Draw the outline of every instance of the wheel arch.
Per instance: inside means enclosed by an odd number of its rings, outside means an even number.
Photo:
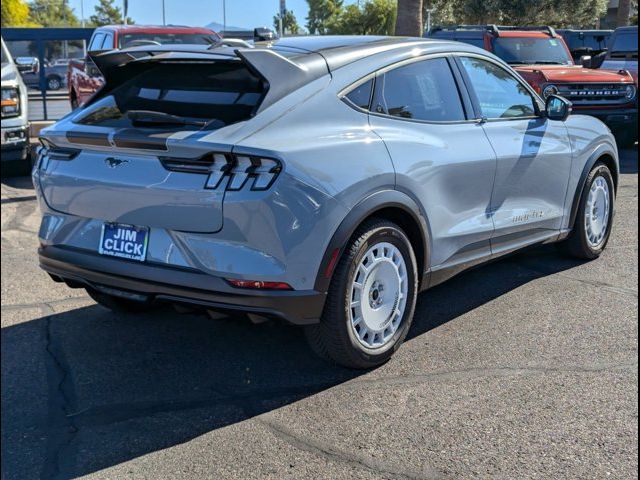
[[[586,180],[593,167],[599,162],[603,163],[610,169],[614,184],[614,193],[617,193],[619,182],[619,165],[616,159],[616,155],[608,146],[603,144],[596,148],[585,164],[581,173],[573,198],[568,227],[569,231],[573,229],[579,208],[581,198],[584,192]]]
[[[416,258],[418,269],[418,280],[421,288],[425,288],[428,284],[427,274],[429,263],[429,233],[427,219],[417,202],[405,193],[395,190],[383,190],[369,196],[352,208],[334,233],[325,251],[316,277],[315,290],[327,293],[334,272],[336,263],[342,255],[351,238],[359,226],[370,218],[381,218],[394,222],[403,229],[412,245]]]

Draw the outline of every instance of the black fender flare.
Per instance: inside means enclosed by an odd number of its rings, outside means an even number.
[[[423,259],[422,265],[418,265],[418,274],[422,287],[426,287],[425,277],[429,264],[429,232],[427,220],[423,210],[415,200],[405,193],[390,189],[375,192],[368,196],[351,209],[334,233],[325,251],[316,276],[315,291],[327,293],[332,278],[336,260],[342,256],[349,240],[361,223],[378,211],[388,208],[397,208],[408,214],[419,228],[424,252],[420,252]],[[335,250],[339,251],[337,257],[333,259]]]
[[[608,144],[599,144],[594,150],[585,164],[581,173],[573,199],[569,220],[568,227],[569,230],[573,230],[579,208],[581,198],[584,192],[586,180],[589,174],[595,165],[603,156],[607,155],[615,159],[617,156]],[[614,179],[615,187],[614,194],[617,194],[617,189],[619,182],[619,166],[617,162],[613,162],[613,168],[611,172]]]

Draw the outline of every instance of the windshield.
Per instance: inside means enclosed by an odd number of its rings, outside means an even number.
[[[635,32],[621,33],[614,36],[614,40],[611,49],[612,52],[638,52],[638,35],[637,31]]]
[[[154,34],[144,33],[127,33],[119,35],[119,48],[126,48],[131,46],[155,44],[161,45],[166,44],[187,44],[208,45],[216,42],[220,38],[213,34],[183,34],[161,33]]]
[[[503,60],[510,64],[545,64],[572,65],[573,61],[567,51],[564,42],[560,39],[556,38],[508,37],[498,37],[493,40],[494,53]]]

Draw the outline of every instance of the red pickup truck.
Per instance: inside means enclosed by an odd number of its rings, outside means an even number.
[[[544,98],[552,94],[559,94],[572,102],[575,113],[590,115],[598,118],[608,125],[615,134],[619,144],[624,147],[633,145],[638,139],[637,122],[638,109],[637,96],[637,87],[633,77],[629,71],[586,68],[582,65],[576,65],[564,40],[552,27],[508,27],[489,25],[479,26],[436,27],[426,35],[433,38],[444,38],[472,44],[490,51],[509,64]],[[586,65],[590,59],[585,58]]]
[[[94,32],[87,47],[88,54],[84,60],[74,60],[70,61],[67,74],[67,81],[71,105],[74,109],[84,104],[104,83],[102,76],[89,57],[89,54],[137,46],[171,44],[213,44],[222,39],[217,33],[209,29],[196,27],[176,26],[109,25],[97,28]]]

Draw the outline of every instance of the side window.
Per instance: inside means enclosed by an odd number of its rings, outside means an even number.
[[[114,47],[113,42],[113,38],[114,38],[112,33],[107,33],[103,42],[101,46],[101,50],[112,50]]]
[[[471,85],[477,97],[483,116],[489,119],[504,119],[536,116],[533,97],[522,83],[506,70],[490,62],[476,58],[462,57],[461,61],[469,77]]]
[[[454,77],[446,58],[437,58],[417,62],[391,70],[384,74],[382,78],[382,90],[376,94],[375,111],[397,117],[418,120],[440,122],[465,120],[465,114]]]
[[[101,49],[102,48],[102,44],[104,40],[105,34],[103,33],[96,33],[91,40],[90,44],[88,48],[88,51],[97,51]]]
[[[358,107],[363,109],[368,110],[370,106],[372,92],[373,86],[373,80],[371,79],[352,90],[346,97],[352,104]]]

